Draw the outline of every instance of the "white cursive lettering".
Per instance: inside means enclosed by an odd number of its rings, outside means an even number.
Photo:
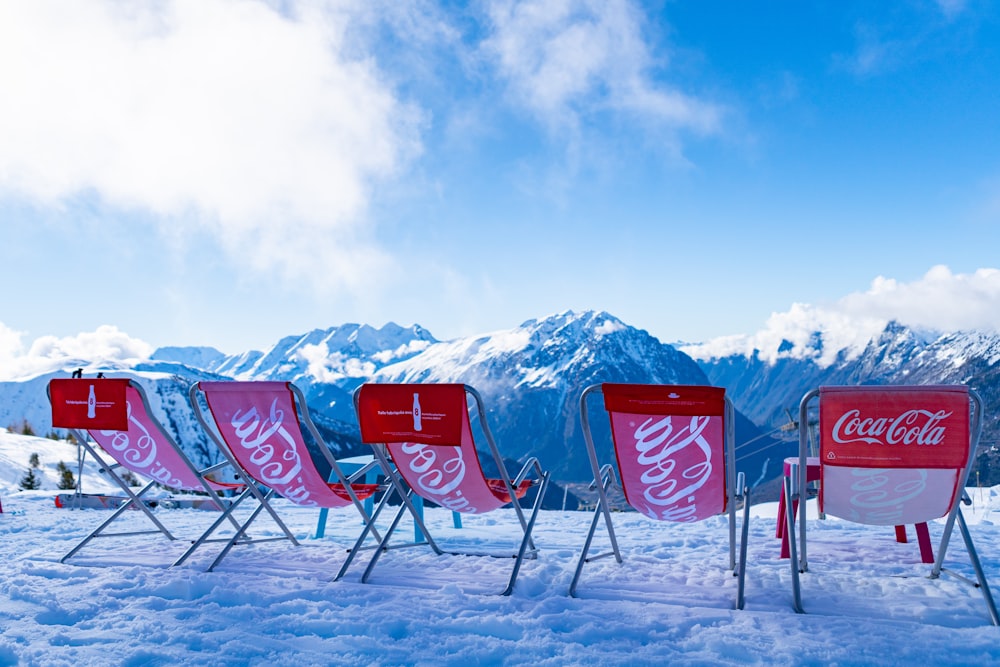
[[[711,477],[713,468],[711,447],[702,434],[709,423],[710,417],[692,417],[685,423],[683,419],[667,416],[656,421],[651,417],[637,427],[633,433],[637,454],[636,462],[643,468],[639,478],[643,486],[643,497],[646,502],[659,509],[648,508],[661,518],[674,521],[692,521],[696,514],[694,495]],[[674,471],[681,452],[687,457],[694,456],[696,460],[678,474]],[[674,432],[674,418],[683,423],[679,428]]]
[[[277,490],[285,497],[296,490],[284,488],[298,475],[302,468],[301,455],[296,449],[296,442],[283,425],[284,412],[277,407],[278,400],[274,398],[267,417],[261,418],[255,406],[244,412],[237,410],[233,415],[230,422],[242,448],[248,451],[249,460],[257,470],[261,482]]]

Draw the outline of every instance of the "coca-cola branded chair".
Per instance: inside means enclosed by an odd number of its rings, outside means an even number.
[[[587,387],[580,397],[580,420],[598,496],[593,517],[569,590],[575,597],[584,564],[613,555],[619,564],[624,562],[613,525],[609,493],[613,487],[620,487],[630,507],[653,520],[676,522],[695,522],[722,514],[728,515],[729,541],[729,568],[738,579],[735,606],[743,609],[749,513],[749,490],[745,487],[743,473],[736,474],[734,436],[734,409],[722,388],[702,386],[618,384],[605,383]],[[596,447],[590,404],[603,396],[603,407],[609,419],[611,447],[602,446],[602,451],[608,450],[608,462],[602,464]],[[590,555],[598,525],[603,520],[612,550],[596,555]],[[739,560],[736,556],[736,503],[744,502]]]
[[[62,558],[62,563],[74,555],[94,538],[159,533],[171,540],[176,539],[152,511],[151,506],[158,504],[167,505],[174,501],[170,498],[150,499],[146,494],[158,485],[174,490],[204,494],[204,501],[222,512],[226,502],[217,494],[244,487],[241,483],[223,481],[226,463],[199,470],[159,421],[153,417],[148,399],[141,385],[129,378],[80,379],[54,379],[47,385],[54,428],[68,428],[83,449],[120,488],[124,495],[116,511]],[[142,510],[156,530],[121,533],[110,533],[105,530],[128,509]],[[149,481],[136,492],[120,473],[123,468]],[[115,462],[110,465],[98,449]],[[78,487],[77,498],[83,500]]]
[[[805,471],[808,446],[807,415],[811,402],[818,400],[819,458],[821,481],[818,500],[821,513],[860,524],[886,526],[913,525],[945,517],[942,536],[930,577],[935,580],[943,572],[971,581],[942,567],[955,523],[959,526],[976,580],[973,584],[982,591],[993,624],[1000,625],[1000,618],[959,504],[969,501],[964,489],[977,449],[982,421],[982,401],[975,392],[962,385],[934,386],[829,386],[808,392],[800,403],[800,462],[797,479],[785,478],[786,497],[807,498]],[[800,574],[808,571],[805,511],[799,513],[798,535],[790,512],[787,517],[787,530],[791,536],[793,606],[802,614]]]
[[[410,512],[425,540],[411,545],[427,545],[437,554],[473,555],[515,557],[514,565],[503,594],[511,595],[524,558],[536,558],[537,551],[532,539],[532,532],[550,476],[534,457],[528,459],[516,475],[510,475],[487,423],[481,395],[474,388],[461,384],[365,384],[355,392],[354,399],[363,442],[371,445],[384,473],[397,488],[404,501],[365,570],[361,580],[367,582],[382,553],[389,547],[389,541],[406,509]],[[413,505],[410,493],[455,512],[470,514],[483,514],[511,505],[520,527],[521,538],[516,553],[487,553],[440,546]],[[470,410],[474,411],[483,442],[499,473],[499,478],[491,479],[484,476],[470,419]],[[537,494],[528,516],[522,509],[520,501],[533,486]]]
[[[235,499],[227,510],[173,565],[180,565],[205,543],[216,530],[246,501],[256,501],[256,505],[207,570],[212,571],[235,545],[286,539],[298,547],[299,542],[275,509],[272,501],[279,496],[299,506],[325,508],[355,507],[362,518],[367,531],[372,530],[377,540],[378,533],[369,523],[371,519],[362,502],[380,490],[377,484],[358,483],[375,463],[359,468],[349,476],[344,473],[310,417],[303,394],[295,385],[287,382],[200,382],[192,385],[189,394],[197,418],[218,446],[223,455],[242,477],[250,482],[243,493]],[[263,511],[267,513],[283,534],[277,537],[249,538],[247,530]],[[304,438],[301,424],[306,426],[330,470],[329,481],[320,473]],[[384,494],[382,502],[387,500],[389,494]]]

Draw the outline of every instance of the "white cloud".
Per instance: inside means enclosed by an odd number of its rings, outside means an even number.
[[[888,38],[874,26],[866,24],[857,24],[854,30],[856,43],[854,52],[849,54],[836,54],[833,59],[835,66],[846,70],[856,76],[864,77],[882,74],[895,69],[910,56],[913,45],[903,40]]]
[[[23,333],[9,328],[0,321],[0,367],[5,368],[9,367],[13,361],[23,355],[23,345],[21,341]]]
[[[0,4],[0,189],[51,207],[82,193],[91,193],[115,208],[149,214],[169,235],[206,227],[238,262],[337,285],[351,281],[359,267],[385,259],[368,240],[364,219],[373,187],[394,174],[420,150],[417,129],[420,113],[400,101],[370,58],[356,55],[356,45],[347,46],[352,7],[348,4],[284,3],[286,14],[257,0],[165,0],[154,2],[35,0]]]
[[[604,108],[634,113],[672,127],[712,133],[718,127],[721,110],[717,107],[652,80],[649,73],[652,63],[649,48],[644,40],[640,10],[630,0],[495,0],[488,5],[494,33],[484,45],[486,52],[492,55],[502,76],[507,79],[515,99],[554,126],[575,122],[578,113]]]
[[[303,345],[294,356],[307,362],[309,374],[315,377],[318,382],[333,383],[348,377],[368,377],[376,371],[374,363],[347,356],[340,352],[331,354],[329,348],[326,344]]]
[[[967,4],[966,0],[936,0],[936,3],[945,17],[950,20],[955,18],[965,10]]]
[[[867,291],[848,295],[832,304],[816,306],[796,303],[786,312],[772,314],[763,329],[751,335],[736,335],[717,338],[702,344],[685,346],[684,350],[697,358],[719,357],[734,354],[748,355],[758,349],[762,359],[773,361],[781,356],[814,358],[820,364],[830,364],[840,350],[847,350],[849,355],[858,355],[870,340],[881,332],[889,321],[895,320],[914,329],[947,332],[974,330],[994,333],[1000,331],[1000,269],[984,268],[969,274],[954,274],[948,267],[940,265],[931,268],[921,279],[908,283],[881,276],[875,278]],[[821,333],[822,347],[818,350],[815,332]],[[791,348],[779,351],[784,341],[791,342]]]
[[[378,352],[372,355],[372,358],[383,364],[388,364],[399,358],[412,356],[430,347],[431,343],[423,340],[412,340],[405,344],[399,346],[393,350],[386,350]]]
[[[95,365],[122,364],[127,366],[149,358],[154,348],[144,341],[131,337],[112,326],[104,325],[91,332],[83,332],[71,337],[42,336],[36,339],[26,351],[22,340],[24,334],[13,330],[0,322],[0,380],[14,380],[64,368],[68,364]]]
[[[839,302],[844,311],[855,317],[878,317],[897,320],[907,325],[943,331],[970,330],[1000,331],[1000,269],[992,268],[979,269],[971,274],[953,274],[947,266],[940,265],[932,268],[919,280],[912,283],[905,283],[881,276],[875,279],[867,293],[848,295]]]
[[[608,319],[602,322],[594,329],[594,334],[597,336],[601,336],[610,335],[626,329],[626,326],[620,321]]]

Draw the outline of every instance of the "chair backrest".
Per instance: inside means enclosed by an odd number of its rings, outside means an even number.
[[[317,468],[303,437],[296,399],[304,407],[304,399],[294,386],[286,382],[200,382],[192,387],[191,395],[198,418],[217,441],[223,453],[250,478],[298,505],[316,507],[341,507],[356,502],[342,485],[329,485]],[[195,398],[198,391],[204,396],[213,422],[208,424]],[[335,469],[336,464],[309,420],[307,422],[320,444],[319,448]]]
[[[53,409],[53,426],[84,430],[111,457],[124,468],[171,488],[186,491],[207,491],[194,465],[173,438],[153,415],[146,394],[139,384],[130,379],[114,378],[94,379],[55,379],[50,382],[49,391]],[[205,480],[212,490],[234,489],[234,484],[217,484],[209,480]]]
[[[484,513],[506,505],[512,497],[502,460],[485,423],[483,407],[477,393],[463,384],[364,384],[355,397],[362,440],[368,444],[384,444],[396,468],[413,491],[424,498],[453,511],[469,513]],[[467,395],[475,401],[489,447],[505,479],[488,481],[484,476],[471,429]]]
[[[859,523],[877,525],[899,525],[926,522],[946,515],[958,504],[977,446],[981,408],[979,398],[966,387],[960,386],[887,386],[823,387],[807,396],[819,395],[819,457],[821,468],[820,508],[822,512]]]
[[[621,484],[629,505],[648,517],[659,520],[693,522],[717,515],[732,507],[735,479],[732,408],[722,388],[701,386],[618,384],[604,383],[600,388],[609,417]],[[588,419],[585,423],[585,435],[593,451]],[[586,400],[582,400],[582,411],[586,416]],[[596,456],[592,455],[592,464],[596,466]],[[595,478],[601,478],[596,469]]]

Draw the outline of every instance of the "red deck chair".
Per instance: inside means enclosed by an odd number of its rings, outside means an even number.
[[[954,523],[957,519],[970,561],[994,625],[1000,625],[996,607],[959,504],[965,496],[965,486],[976,452],[982,423],[982,402],[978,395],[964,386],[887,386],[823,387],[806,394],[800,404],[800,473],[797,480],[785,479],[787,497],[805,498],[805,474],[809,434],[803,428],[810,402],[818,396],[819,410],[820,512],[860,524],[888,526],[922,523],[947,516],[937,556],[929,578],[936,579],[940,575]],[[797,612],[803,613],[799,574],[807,571],[806,512],[799,512],[799,535],[791,541],[793,604]],[[794,518],[788,513],[788,532],[794,536]]]
[[[516,476],[510,476],[487,424],[482,399],[473,388],[460,384],[365,384],[356,391],[354,398],[363,442],[370,444],[386,475],[396,486],[404,502],[367,567],[361,582],[366,582],[404,512],[407,508],[423,534],[425,543],[437,554],[448,553],[459,555],[498,555],[443,549],[438,546],[410,500],[410,492],[454,512],[477,514],[487,513],[511,504],[522,529],[522,537],[516,555],[504,553],[501,557],[515,556],[514,567],[503,595],[511,595],[523,560],[538,555],[531,536],[550,476],[534,457],[526,461]],[[487,479],[483,473],[470,422],[470,400],[475,408],[486,445],[499,471],[500,479]],[[537,493],[530,515],[526,518],[519,501],[532,486],[537,486]]]
[[[197,469],[160,422],[153,417],[147,397],[139,384],[128,378],[109,378],[89,379],[53,379],[48,386],[54,428],[68,428],[83,448],[122,490],[127,500],[111,515],[59,561],[66,561],[96,537],[160,533],[171,540],[176,539],[151,510],[143,496],[157,485],[176,490],[206,494],[221,512],[225,502],[219,498],[218,492],[241,488],[242,484],[217,481],[208,476],[229,465],[225,463],[202,470]],[[133,508],[141,510],[155,526],[156,530],[125,533],[108,533],[104,530],[126,511]],[[118,472],[123,468],[149,480],[138,492],[133,491]],[[108,464],[93,443],[114,460],[115,464]]]
[[[736,475],[734,437],[734,410],[723,389],[703,386],[607,384],[589,386],[580,397],[581,422],[598,496],[592,522],[569,589],[570,595],[575,595],[584,563],[612,555],[619,563],[623,561],[614,530],[608,496],[609,490],[619,483],[629,505],[645,516],[658,521],[695,522],[728,512],[729,526],[729,567],[738,578],[736,608],[743,609],[749,509],[749,490],[745,488],[743,474]],[[599,462],[589,416],[588,397],[601,395],[608,414],[616,464]],[[612,551],[593,556],[589,556],[597,526],[603,517]],[[744,503],[739,561],[736,560],[736,503],[740,498]]]
[[[216,443],[223,454],[245,480],[252,481],[227,510],[173,565],[179,565],[201,546],[239,505],[252,497],[258,504],[207,570],[212,571],[237,543],[242,544],[286,539],[298,546],[298,541],[269,502],[279,495],[299,506],[323,508],[355,507],[370,530],[370,518],[361,501],[375,494],[381,488],[375,484],[358,484],[354,480],[363,479],[375,462],[346,476],[310,417],[304,397],[298,388],[288,382],[199,382],[191,386],[190,396],[197,418]],[[283,533],[282,537],[255,539],[247,537],[247,529],[262,512],[267,512]],[[300,423],[305,424],[330,468],[332,482],[328,482],[318,470],[304,439]]]

